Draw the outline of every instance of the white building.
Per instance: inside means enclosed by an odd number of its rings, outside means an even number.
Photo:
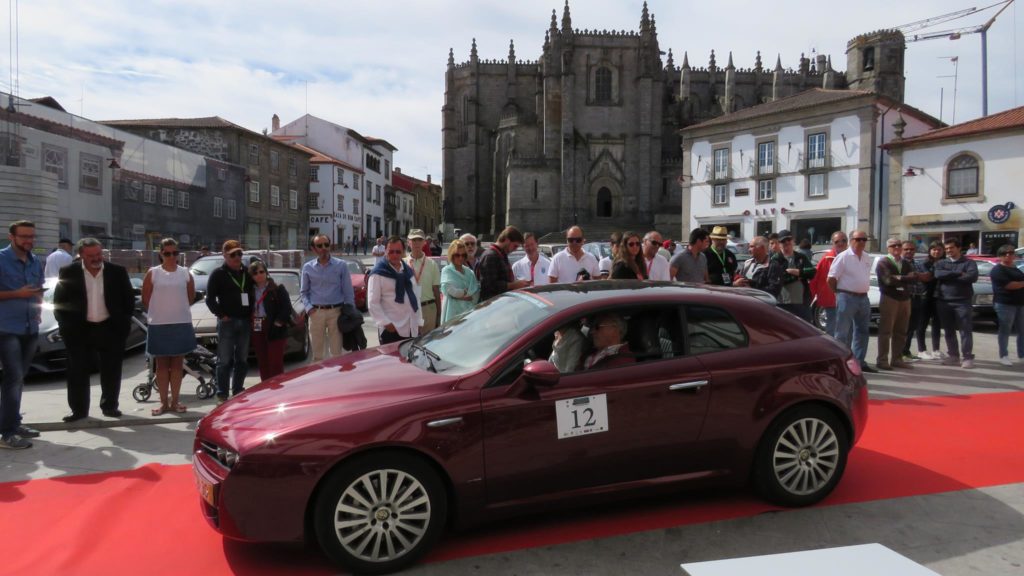
[[[952,237],[959,238],[965,249],[973,242],[983,254],[993,254],[1003,244],[1019,245],[1024,229],[1024,195],[1020,191],[1024,176],[1024,106],[981,118],[888,143],[893,168],[890,174],[890,186],[893,192],[890,205],[893,234],[914,240],[921,246]]]
[[[411,192],[400,189],[396,185],[395,190],[395,216],[393,229],[393,233],[403,236],[407,235],[413,226],[415,203],[415,196]]]
[[[393,162],[393,153],[398,149],[385,140],[364,136],[349,128],[307,114],[281,127],[275,115],[272,125],[272,136],[276,139],[305,145],[362,172],[347,174],[346,184],[361,192],[361,224],[358,231],[372,239],[385,233],[384,214],[385,195],[391,184],[391,169]]]
[[[362,212],[363,201],[360,184],[363,179],[363,171],[350,164],[308,146],[292,142],[293,146],[312,155],[310,159],[310,192],[308,200],[309,217],[308,238],[325,233],[331,240],[332,245],[341,248],[347,247],[353,239],[361,239],[363,227]]]
[[[940,125],[939,121],[920,111],[867,91],[814,89],[728,114],[681,130],[684,164],[682,216],[683,228],[679,237],[688,237],[691,228],[725,226],[733,236],[746,239],[789,228],[798,241],[808,238],[818,247],[826,247],[834,230],[867,229],[875,248],[889,226],[882,206],[887,205],[887,159],[878,146],[893,139],[893,125],[901,116],[905,122],[904,134],[916,135]]]

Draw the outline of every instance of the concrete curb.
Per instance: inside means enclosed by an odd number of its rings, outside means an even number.
[[[80,429],[106,428],[164,424],[184,422],[196,422],[206,415],[201,412],[187,412],[183,414],[170,414],[145,418],[133,417],[109,418],[96,418],[91,416],[71,423],[59,422],[45,422],[39,423],[23,422],[24,425],[34,428],[42,432],[67,430],[72,431]]]

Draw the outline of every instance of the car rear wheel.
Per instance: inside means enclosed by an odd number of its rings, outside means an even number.
[[[755,487],[762,497],[774,503],[785,506],[804,506],[816,503],[831,493],[843,474],[849,449],[847,434],[838,417],[831,411],[821,406],[807,405],[789,410],[772,423],[763,437],[756,456],[754,472]]]
[[[326,481],[316,500],[314,514],[314,524],[317,539],[325,554],[344,569],[354,573],[381,574],[399,570],[415,562],[433,546],[440,534],[446,521],[447,495],[441,480],[430,465],[419,459],[400,454],[382,453],[361,458],[336,469]]]

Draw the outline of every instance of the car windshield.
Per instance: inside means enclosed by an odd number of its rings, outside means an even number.
[[[487,302],[403,346],[399,352],[415,365],[424,369],[453,375],[477,371],[509,346],[513,340],[551,314],[551,304],[529,293],[510,292]]]
[[[289,295],[293,299],[299,295],[300,285],[300,279],[298,274],[289,272],[271,272],[271,276],[277,284],[284,286]]]
[[[209,275],[214,270],[218,268],[224,264],[224,260],[219,257],[215,257],[211,258],[203,258],[196,261],[189,268],[194,275],[200,276]]]
[[[364,272],[361,266],[358,262],[351,260],[346,260],[346,261],[350,274],[363,274]]]

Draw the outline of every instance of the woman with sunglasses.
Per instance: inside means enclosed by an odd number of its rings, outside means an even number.
[[[152,410],[154,416],[170,412],[184,413],[188,408],[178,401],[183,375],[183,356],[196,348],[196,339],[193,327],[190,307],[195,295],[194,280],[187,268],[178,265],[177,260],[179,253],[177,242],[171,238],[164,238],[160,244],[161,265],[148,270],[143,282],[142,301],[148,316],[147,354],[153,358],[157,388],[160,396],[161,406]]]
[[[642,251],[642,237],[634,232],[627,232],[623,236],[620,246],[612,265],[611,279],[630,279],[643,280],[647,279],[646,266]]]
[[[441,291],[443,297],[441,324],[447,323],[451,319],[473,308],[478,302],[480,287],[473,270],[467,265],[468,253],[466,244],[460,240],[455,240],[450,243],[447,253],[449,264],[443,268],[441,275]]]
[[[293,310],[290,296],[285,287],[274,282],[263,262],[255,260],[247,267],[254,284],[254,301],[251,338],[259,369],[261,382],[284,372],[284,352]]]

